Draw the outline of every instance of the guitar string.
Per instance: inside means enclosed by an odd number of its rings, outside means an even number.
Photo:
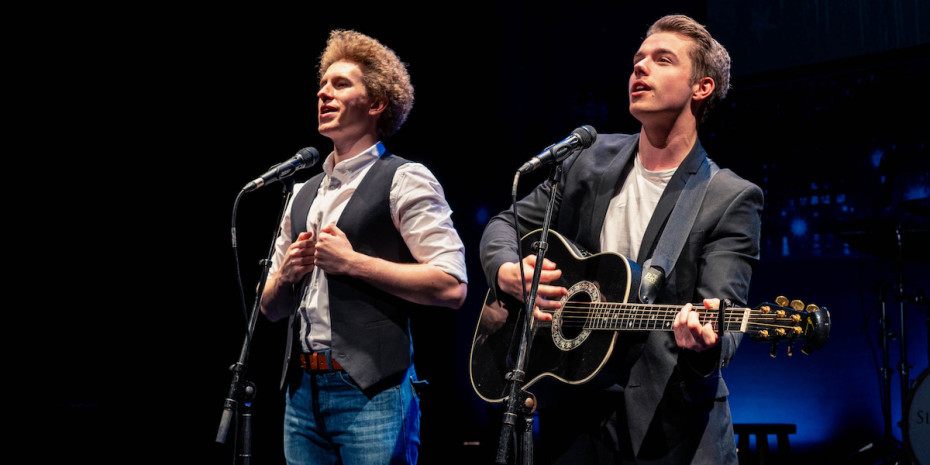
[[[649,315],[661,315],[676,316],[679,312],[680,308],[664,309],[619,309],[610,309],[594,308],[590,310],[581,307],[563,307],[563,313],[569,314],[586,315],[592,314],[629,315],[633,316],[638,315],[648,316]],[[737,317],[741,319],[748,311],[751,316],[760,316],[782,318],[790,318],[790,316],[780,316],[774,312],[764,312],[760,310],[750,309],[728,309],[727,313],[727,317]],[[705,315],[718,315],[717,309],[693,309]],[[579,308],[583,310],[573,310]]]
[[[605,309],[634,310],[653,310],[657,311],[666,310],[677,310],[681,308],[681,305],[665,305],[643,304],[631,303],[599,302],[567,301],[563,308],[580,308],[584,309],[593,306],[598,306]],[[762,309],[743,308],[729,307],[727,311],[737,311],[741,312],[746,310],[762,312]],[[709,308],[703,306],[693,305],[692,310],[717,310],[713,308]],[[785,308],[786,311],[797,311],[797,310]],[[775,308],[784,308],[784,307],[772,306]]]
[[[568,312],[562,311],[562,318],[572,320],[606,319],[617,320],[626,320],[635,318],[649,322],[663,322],[674,321],[677,317],[677,312],[672,316],[668,312],[650,313],[632,313],[624,314],[604,312],[605,313],[591,312]],[[795,322],[790,316],[778,316],[774,314],[750,313],[750,317],[746,318],[747,322],[762,324],[768,322],[784,320],[784,323],[800,323],[800,321]],[[725,321],[735,323],[741,323],[744,319],[745,310],[736,312],[728,312],[724,317]],[[705,312],[701,317],[702,320],[717,321],[718,316],[718,312]],[[659,315],[658,319],[654,315]]]
[[[647,317],[651,315],[657,315],[661,317],[643,320],[632,326],[642,330],[644,326],[663,326],[667,323],[672,322],[677,318],[678,306],[660,306],[644,304],[629,304],[590,302],[573,302],[569,305],[563,306],[562,319],[567,320],[573,328],[577,322],[583,326],[589,322],[594,322],[593,329],[600,325],[595,323],[607,320],[619,321],[628,320],[632,317]],[[732,324],[741,326],[747,309],[750,313],[750,317],[746,319],[748,324],[752,324],[756,327],[766,327],[786,329],[795,329],[801,322],[792,320],[792,316],[779,316],[771,311],[764,313],[760,309],[730,308],[724,318],[725,328],[730,328]],[[702,323],[718,323],[716,308],[702,314]],[[695,311],[709,310],[704,306],[693,306]],[[584,309],[582,311],[566,312],[566,308]],[[616,310],[628,310],[626,315],[616,312]]]
[[[679,306],[663,306],[640,304],[631,304],[575,302],[570,302],[562,307],[563,309],[582,309],[581,314],[588,314],[592,308],[596,311],[615,312],[618,310],[631,313],[642,312],[653,312],[657,314],[677,314],[681,307]],[[727,308],[728,316],[738,316],[740,319],[746,311],[750,311],[750,315],[766,315],[777,316],[777,311],[746,308],[731,308]],[[700,306],[693,306],[692,309],[698,311],[710,310],[704,314],[716,314],[717,309]],[[797,312],[793,309],[789,310],[785,310]],[[780,318],[791,318],[789,316]]]
[[[566,311],[562,310],[562,317],[568,319],[629,319],[633,318],[640,319],[646,319],[649,321],[674,321],[678,315],[677,311],[673,314],[666,312],[654,312],[650,313],[638,312],[621,313],[613,312],[590,312]],[[795,322],[791,316],[780,316],[770,313],[756,313],[750,310],[749,318],[745,318],[748,322],[767,322],[783,320],[787,323]],[[727,320],[733,322],[742,322],[745,316],[745,310],[729,312],[723,317]],[[717,321],[718,313],[711,311],[702,313],[700,319],[713,320]]]

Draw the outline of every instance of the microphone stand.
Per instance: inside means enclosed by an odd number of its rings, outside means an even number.
[[[892,370],[891,366],[889,348],[889,339],[894,337],[893,331],[891,330],[887,304],[887,295],[883,284],[879,289],[879,296],[880,314],[879,319],[880,341],[882,353],[882,365],[880,369],[881,385],[881,407],[883,415],[884,441],[889,460],[894,460],[896,455],[896,441],[893,435],[892,425],[891,386]]]
[[[515,427],[519,426],[519,435],[514,438],[518,445],[518,449],[523,465],[533,465],[532,413],[536,407],[535,395],[522,389],[525,378],[525,364],[531,350],[532,336],[533,312],[539,283],[541,278],[542,266],[548,247],[548,236],[556,193],[563,171],[558,163],[551,168],[548,181],[551,187],[550,194],[542,224],[540,239],[533,244],[537,257],[531,287],[524,304],[524,323],[514,368],[507,376],[507,384],[505,401],[507,406],[502,418],[502,425],[496,459],[497,464],[506,465],[511,436]],[[519,237],[518,216],[514,214],[515,229]],[[514,185],[514,194],[520,174],[518,170]],[[517,237],[518,245],[521,239]],[[520,266],[522,271],[522,256]]]
[[[900,331],[899,338],[899,378],[901,394],[900,400],[901,410],[901,424],[903,448],[902,464],[911,464],[908,455],[910,449],[907,416],[908,418],[907,403],[908,394],[910,390],[909,366],[907,355],[907,334],[905,304],[904,279],[903,271],[904,267],[902,230],[899,224],[895,229],[895,235],[896,243],[898,280],[896,284],[898,298]]]
[[[252,339],[260,310],[260,302],[270,267],[276,239],[280,232],[280,224],[293,191],[294,182],[292,178],[282,180],[283,186],[276,231],[265,259],[261,260],[262,269],[257,292],[238,361],[229,368],[233,375],[225,402],[215,442],[222,444],[226,442],[230,425],[236,413],[239,413],[238,431],[233,440],[237,447],[237,455],[243,465],[248,465],[251,459],[252,424],[251,405],[256,393],[256,385],[246,379],[247,363],[251,348]],[[233,211],[232,242],[238,270],[238,258],[235,220],[239,199],[246,190],[242,190],[237,197]],[[240,279],[240,296],[242,296],[242,287]],[[243,311],[245,305],[243,296]]]

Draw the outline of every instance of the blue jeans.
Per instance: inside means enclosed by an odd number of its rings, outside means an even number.
[[[368,465],[397,464],[416,464],[419,445],[419,400],[413,386],[416,376],[412,365],[400,385],[388,388],[369,399],[344,371],[336,371],[310,374],[303,371],[300,387],[288,390],[285,413],[284,434],[285,457],[289,465],[321,464]]]

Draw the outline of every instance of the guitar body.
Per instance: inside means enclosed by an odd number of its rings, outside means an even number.
[[[564,384],[582,384],[594,378],[606,364],[617,342],[618,333],[614,331],[594,331],[583,329],[576,323],[597,318],[595,307],[588,306],[581,311],[564,308],[553,313],[553,322],[533,321],[530,355],[525,367],[524,389],[550,377]],[[504,400],[508,374],[514,369],[525,319],[523,304],[505,295],[495,302],[489,292],[481,312],[473,341],[470,362],[470,375],[474,390],[485,401],[496,403]],[[618,254],[608,252],[590,255],[553,231],[549,235],[549,248],[545,257],[556,263],[562,271],[562,277],[551,284],[569,288],[569,293],[563,301],[584,302],[625,302],[629,299],[635,301],[639,283],[640,269],[637,264]],[[540,231],[535,231],[522,238],[523,251],[533,250],[533,243],[539,239]]]
[[[571,385],[591,382],[604,369],[618,344],[618,334],[624,333],[624,344],[638,342],[631,333],[645,334],[650,331],[672,331],[674,320],[681,308],[677,305],[639,304],[637,296],[641,270],[637,264],[616,253],[588,254],[555,232],[551,231],[547,256],[562,272],[560,279],[551,283],[568,289],[568,294],[561,299],[562,308],[552,313],[552,322],[532,321],[528,360],[524,364],[523,389],[534,386],[534,392],[550,390],[548,386]],[[828,309],[779,296],[774,303],[763,303],[752,309],[725,307],[722,312],[716,308],[692,307],[699,312],[700,325],[709,324],[719,334],[726,332],[741,332],[754,341],[773,343],[772,356],[779,341],[788,341],[789,356],[795,343],[803,341],[802,352],[808,354],[822,347],[830,335],[831,319]],[[516,365],[525,320],[523,304],[505,294],[494,301],[489,293],[483,306],[473,341],[470,362],[470,376],[474,390],[484,400],[495,404],[504,400],[510,374]],[[539,230],[522,237],[523,250],[534,250],[533,243],[539,239]],[[542,388],[540,382],[545,380],[557,381]]]

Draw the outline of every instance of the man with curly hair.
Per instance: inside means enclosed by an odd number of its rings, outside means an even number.
[[[611,387],[580,387],[584,392],[560,398],[552,408],[540,409],[540,446],[537,463],[580,464],[736,464],[737,456],[725,385],[719,373],[735,352],[740,333],[717,334],[710,324],[702,325],[690,302],[718,305],[718,299],[729,299],[736,305],[746,304],[752,268],[758,259],[763,194],[760,188],[711,162],[698,139],[698,125],[712,104],[725,96],[729,85],[730,59],[725,49],[698,23],[682,15],[663,17],[651,26],[633,60],[628,86],[629,111],[642,125],[638,134],[601,134],[592,146],[563,161],[564,178],[554,193],[547,182],[518,203],[520,236],[539,228],[550,196],[556,196],[552,223],[558,232],[590,252],[616,252],[636,261],[655,276],[664,276],[653,290],[645,294],[647,302],[682,305],[669,332],[623,333],[616,338],[610,363],[612,378],[599,380]],[[481,240],[481,263],[495,295],[508,294],[521,301],[537,264],[534,256],[518,257],[514,215],[509,209],[490,220]],[[543,262],[535,317],[549,321],[568,291],[562,284],[559,263]],[[672,230],[683,242],[679,255],[662,258],[660,239]],[[694,212],[693,223],[672,221],[682,211]],[[679,200],[697,199],[692,207],[675,208]],[[670,269],[647,267],[655,259]]]
[[[333,30],[320,60],[318,102],[318,131],[333,141],[334,148],[323,164],[323,172],[297,187],[283,222],[270,274],[261,302],[261,311],[272,321],[289,317],[292,331],[282,383],[286,390],[284,454],[289,464],[328,463],[416,463],[419,443],[419,410],[409,320],[419,307],[461,307],[467,294],[464,248],[451,220],[451,211],[437,180],[426,167],[389,153],[382,142],[398,131],[413,106],[413,88],[406,68],[393,51],[372,38],[354,31]]]

